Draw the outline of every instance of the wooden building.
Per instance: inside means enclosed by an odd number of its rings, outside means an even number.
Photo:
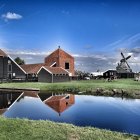
[[[117,71],[115,70],[108,70],[104,72],[103,75],[104,78],[113,78],[117,76]]]
[[[25,80],[26,78],[26,73],[13,59],[3,51],[0,49],[0,81],[6,80],[4,81],[11,80],[21,80],[21,79]]]
[[[133,72],[123,72],[125,73],[121,72],[123,73],[118,72],[117,75],[118,78],[134,78],[135,73]]]
[[[60,67],[54,67],[42,66],[38,72],[37,74],[38,76],[38,82],[46,82],[50,83],[59,82],[70,81],[69,72],[64,69]]]
[[[42,66],[44,66],[44,63],[40,63],[38,64],[27,64],[21,65],[21,68],[24,69],[25,73],[26,72],[28,82],[29,81],[38,81],[38,77],[37,73]]]

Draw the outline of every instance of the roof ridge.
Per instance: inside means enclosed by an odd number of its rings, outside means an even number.
[[[30,65],[34,65],[45,64],[43,63],[37,63],[33,64],[24,64],[20,66]]]

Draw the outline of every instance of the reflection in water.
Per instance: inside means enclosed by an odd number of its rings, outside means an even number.
[[[63,112],[67,109],[72,105],[75,103],[75,97],[74,99],[75,95],[70,94],[66,94],[64,95],[58,95],[52,96],[48,98],[44,101],[44,103],[53,109],[60,114],[58,115],[60,116],[62,112]]]
[[[1,111],[1,115],[3,112],[3,116],[10,118],[26,118],[36,120],[46,120],[46,119],[58,122],[62,122],[71,123],[78,126],[91,126],[101,128],[108,129],[116,131],[132,133],[136,134],[140,134],[140,101],[139,99],[135,100],[127,100],[119,98],[107,97],[86,96],[84,95],[60,94],[62,95],[45,94],[41,94],[36,92],[31,92],[27,91],[20,95],[21,94],[19,94],[15,96],[15,94],[10,95],[10,93],[8,94],[0,94],[0,105],[2,110]],[[8,108],[7,112],[5,109],[7,109]]]
[[[16,93],[8,92],[10,93],[4,92],[0,92],[0,115],[2,115],[15,101],[20,95],[22,93],[18,93],[14,92]]]
[[[22,99],[24,99],[24,97],[28,97],[39,98],[38,93],[37,91],[24,91],[21,97],[17,99],[17,103],[18,102]]]

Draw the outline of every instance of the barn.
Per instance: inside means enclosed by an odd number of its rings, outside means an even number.
[[[13,59],[2,50],[0,48],[0,81],[6,81],[21,80],[26,80],[26,73]]]

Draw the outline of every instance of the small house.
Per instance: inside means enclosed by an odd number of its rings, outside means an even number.
[[[37,73],[39,70],[44,64],[45,63],[40,63],[38,64],[27,64],[21,65],[21,68],[24,69],[25,73],[26,72],[27,77],[27,81],[38,81],[38,77]]]
[[[70,77],[69,76],[70,73],[66,70],[60,67],[54,67],[42,66],[38,72],[37,71],[38,78],[38,82],[46,82],[50,83],[59,82],[63,82],[70,81]]]
[[[117,76],[117,71],[115,70],[108,70],[104,72],[103,75],[104,78],[113,78]]]

